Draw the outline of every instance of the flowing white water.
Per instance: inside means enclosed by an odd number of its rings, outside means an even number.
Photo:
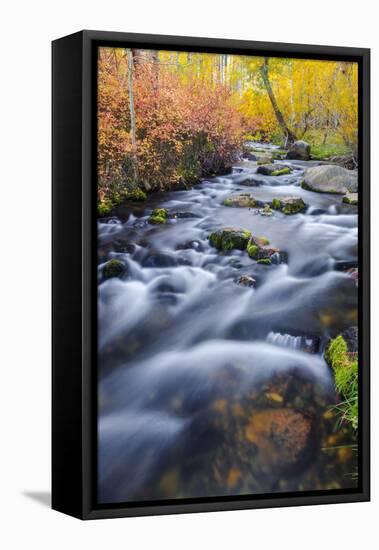
[[[185,497],[212,494],[206,483],[200,489],[189,474],[194,463],[201,478],[210,462],[210,458],[228,434],[217,425],[216,436],[211,412],[214,403],[254,403],[267,384],[295,372],[300,386],[322,394],[324,400],[333,401],[333,387],[331,374],[322,357],[316,354],[319,341],[342,331],[354,322],[357,305],[356,282],[347,274],[333,269],[340,261],[355,262],[357,257],[357,217],[352,208],[342,205],[341,197],[308,192],[299,187],[303,171],[302,163],[287,163],[297,169],[289,176],[269,177],[256,174],[256,164],[247,162],[240,165],[232,174],[203,182],[191,190],[153,196],[142,206],[125,205],[116,210],[112,218],[99,222],[99,280],[98,303],[99,343],[99,497],[104,502],[167,497],[170,476],[181,475],[181,492]],[[229,226],[241,227],[270,240],[271,245],[287,253],[275,255],[273,265],[269,267],[258,264],[241,251],[220,253],[209,245],[208,236],[212,230]],[[307,213],[289,216],[278,213],[271,217],[263,217],[254,209],[224,207],[222,202],[233,193],[249,192],[260,201],[271,201],[274,197],[299,196],[309,205]],[[103,265],[111,258],[122,259],[128,273],[121,279],[102,280]],[[148,225],[148,216],[154,207],[167,208],[171,216],[168,224],[161,226]],[[246,492],[273,490],[273,478],[246,487]],[[242,274],[256,279],[256,288],[239,286],[235,283]],[[316,396],[309,397],[309,408],[314,415]]]

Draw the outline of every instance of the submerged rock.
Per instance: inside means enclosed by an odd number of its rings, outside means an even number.
[[[235,182],[239,185],[250,187],[257,187],[264,184],[264,181],[260,179],[258,179],[253,176],[249,176],[249,177],[241,179],[241,180]]]
[[[287,154],[287,158],[290,159],[305,160],[309,160],[310,158],[310,145],[306,142],[302,140],[297,140],[299,141],[294,142],[292,146],[290,148]]]
[[[150,224],[163,224],[167,223],[168,219],[168,213],[166,209],[162,208],[156,208],[158,209],[154,209],[148,220]]]
[[[224,206],[233,207],[246,208],[259,207],[262,203],[254,198],[253,196],[248,193],[243,193],[228,198],[223,201]]]
[[[276,163],[278,164],[272,163],[268,164],[267,164],[260,166],[258,166],[257,171],[258,174],[260,174],[268,176],[275,176],[289,174],[292,172],[292,169],[288,166],[284,164]]]
[[[334,165],[323,165],[310,168],[304,173],[304,180],[301,185],[303,189],[323,193],[332,193],[339,194],[356,193],[358,189],[358,179],[357,172],[353,171]]]
[[[273,211],[269,204],[265,204],[263,208],[258,211],[258,212],[260,215],[269,217],[273,215]]]
[[[274,198],[271,204],[273,209],[278,210],[287,215],[297,214],[306,211],[307,206],[301,197],[287,197],[283,198]]]
[[[286,470],[298,464],[304,457],[311,446],[312,442],[312,421],[311,417],[299,411],[288,408],[268,408],[257,412],[251,416],[245,430],[247,440],[256,446],[259,454],[263,456],[268,467],[275,467]]]
[[[354,205],[354,206],[358,205],[358,193],[348,193],[343,197],[342,202],[350,205]]]
[[[247,275],[241,275],[236,281],[237,284],[243,286],[253,288],[256,286],[256,281],[252,276],[245,274]]]
[[[186,211],[188,212],[175,212],[169,216],[172,218],[175,219],[193,219],[202,217],[200,215],[193,212]]]
[[[209,237],[210,244],[217,249],[226,251],[234,249],[245,250],[251,236],[251,232],[247,230],[238,228],[225,228],[211,233]]]
[[[124,274],[126,273],[126,265],[121,261],[117,259],[111,259],[104,265],[103,270],[103,275],[104,279],[107,279],[116,277],[120,277]]]

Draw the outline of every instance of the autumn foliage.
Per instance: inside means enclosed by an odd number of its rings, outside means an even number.
[[[327,151],[357,154],[358,125],[358,83],[357,64],[344,62],[253,57],[231,55],[139,50],[126,50],[122,48],[100,48],[98,64],[98,191],[100,211],[105,212],[125,198],[143,198],[145,191],[171,189],[179,184],[186,186],[197,182],[200,178],[225,172],[241,154],[244,140],[272,141],[286,147],[288,138],[304,139],[310,143],[314,153],[320,157]],[[132,132],[132,119],[135,123],[135,132]],[[269,94],[275,98],[275,107]]]
[[[137,147],[133,150],[130,132],[131,125],[127,78],[127,60],[120,50],[107,51],[100,57],[99,68],[98,117],[98,161],[99,195],[101,200],[112,200],[130,191],[136,184],[145,190],[168,189],[179,183],[187,185],[196,182],[199,178],[223,172],[230,167],[242,145],[243,134],[242,117],[237,109],[230,91],[226,86],[216,85],[211,88],[195,78],[183,80],[180,76],[162,66],[156,67],[153,62],[136,63],[133,76],[134,105],[135,109]],[[137,182],[134,174],[133,161],[136,165]]]

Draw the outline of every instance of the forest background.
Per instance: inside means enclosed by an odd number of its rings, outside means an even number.
[[[355,63],[149,50],[139,50],[101,47],[99,51],[98,68],[98,202],[99,214],[103,215],[125,199],[144,200],[148,191],[191,186],[202,178],[228,172],[235,161],[243,154],[245,141],[272,142],[286,149],[297,140],[304,140],[310,144],[313,159],[327,159],[337,155],[351,157],[357,161],[358,107],[357,63]]]

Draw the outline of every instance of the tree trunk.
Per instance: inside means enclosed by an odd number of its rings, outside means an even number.
[[[157,93],[159,89],[159,62],[158,51],[156,50],[152,50],[151,53],[151,59],[153,75],[153,84],[154,92]]]
[[[136,127],[136,121],[134,101],[133,80],[133,57],[131,49],[127,48],[128,72],[128,83],[129,103],[130,111],[131,129],[132,151],[132,159],[134,178],[134,182],[136,185],[138,178],[138,174],[136,152],[137,148]]]
[[[284,118],[280,110],[273,92],[269,78],[268,71],[268,58],[264,56],[264,61],[261,67],[261,72],[264,84],[267,92],[275,114],[276,118],[281,129],[285,137],[287,146],[295,142],[297,138],[293,132],[289,128],[286,123]]]

